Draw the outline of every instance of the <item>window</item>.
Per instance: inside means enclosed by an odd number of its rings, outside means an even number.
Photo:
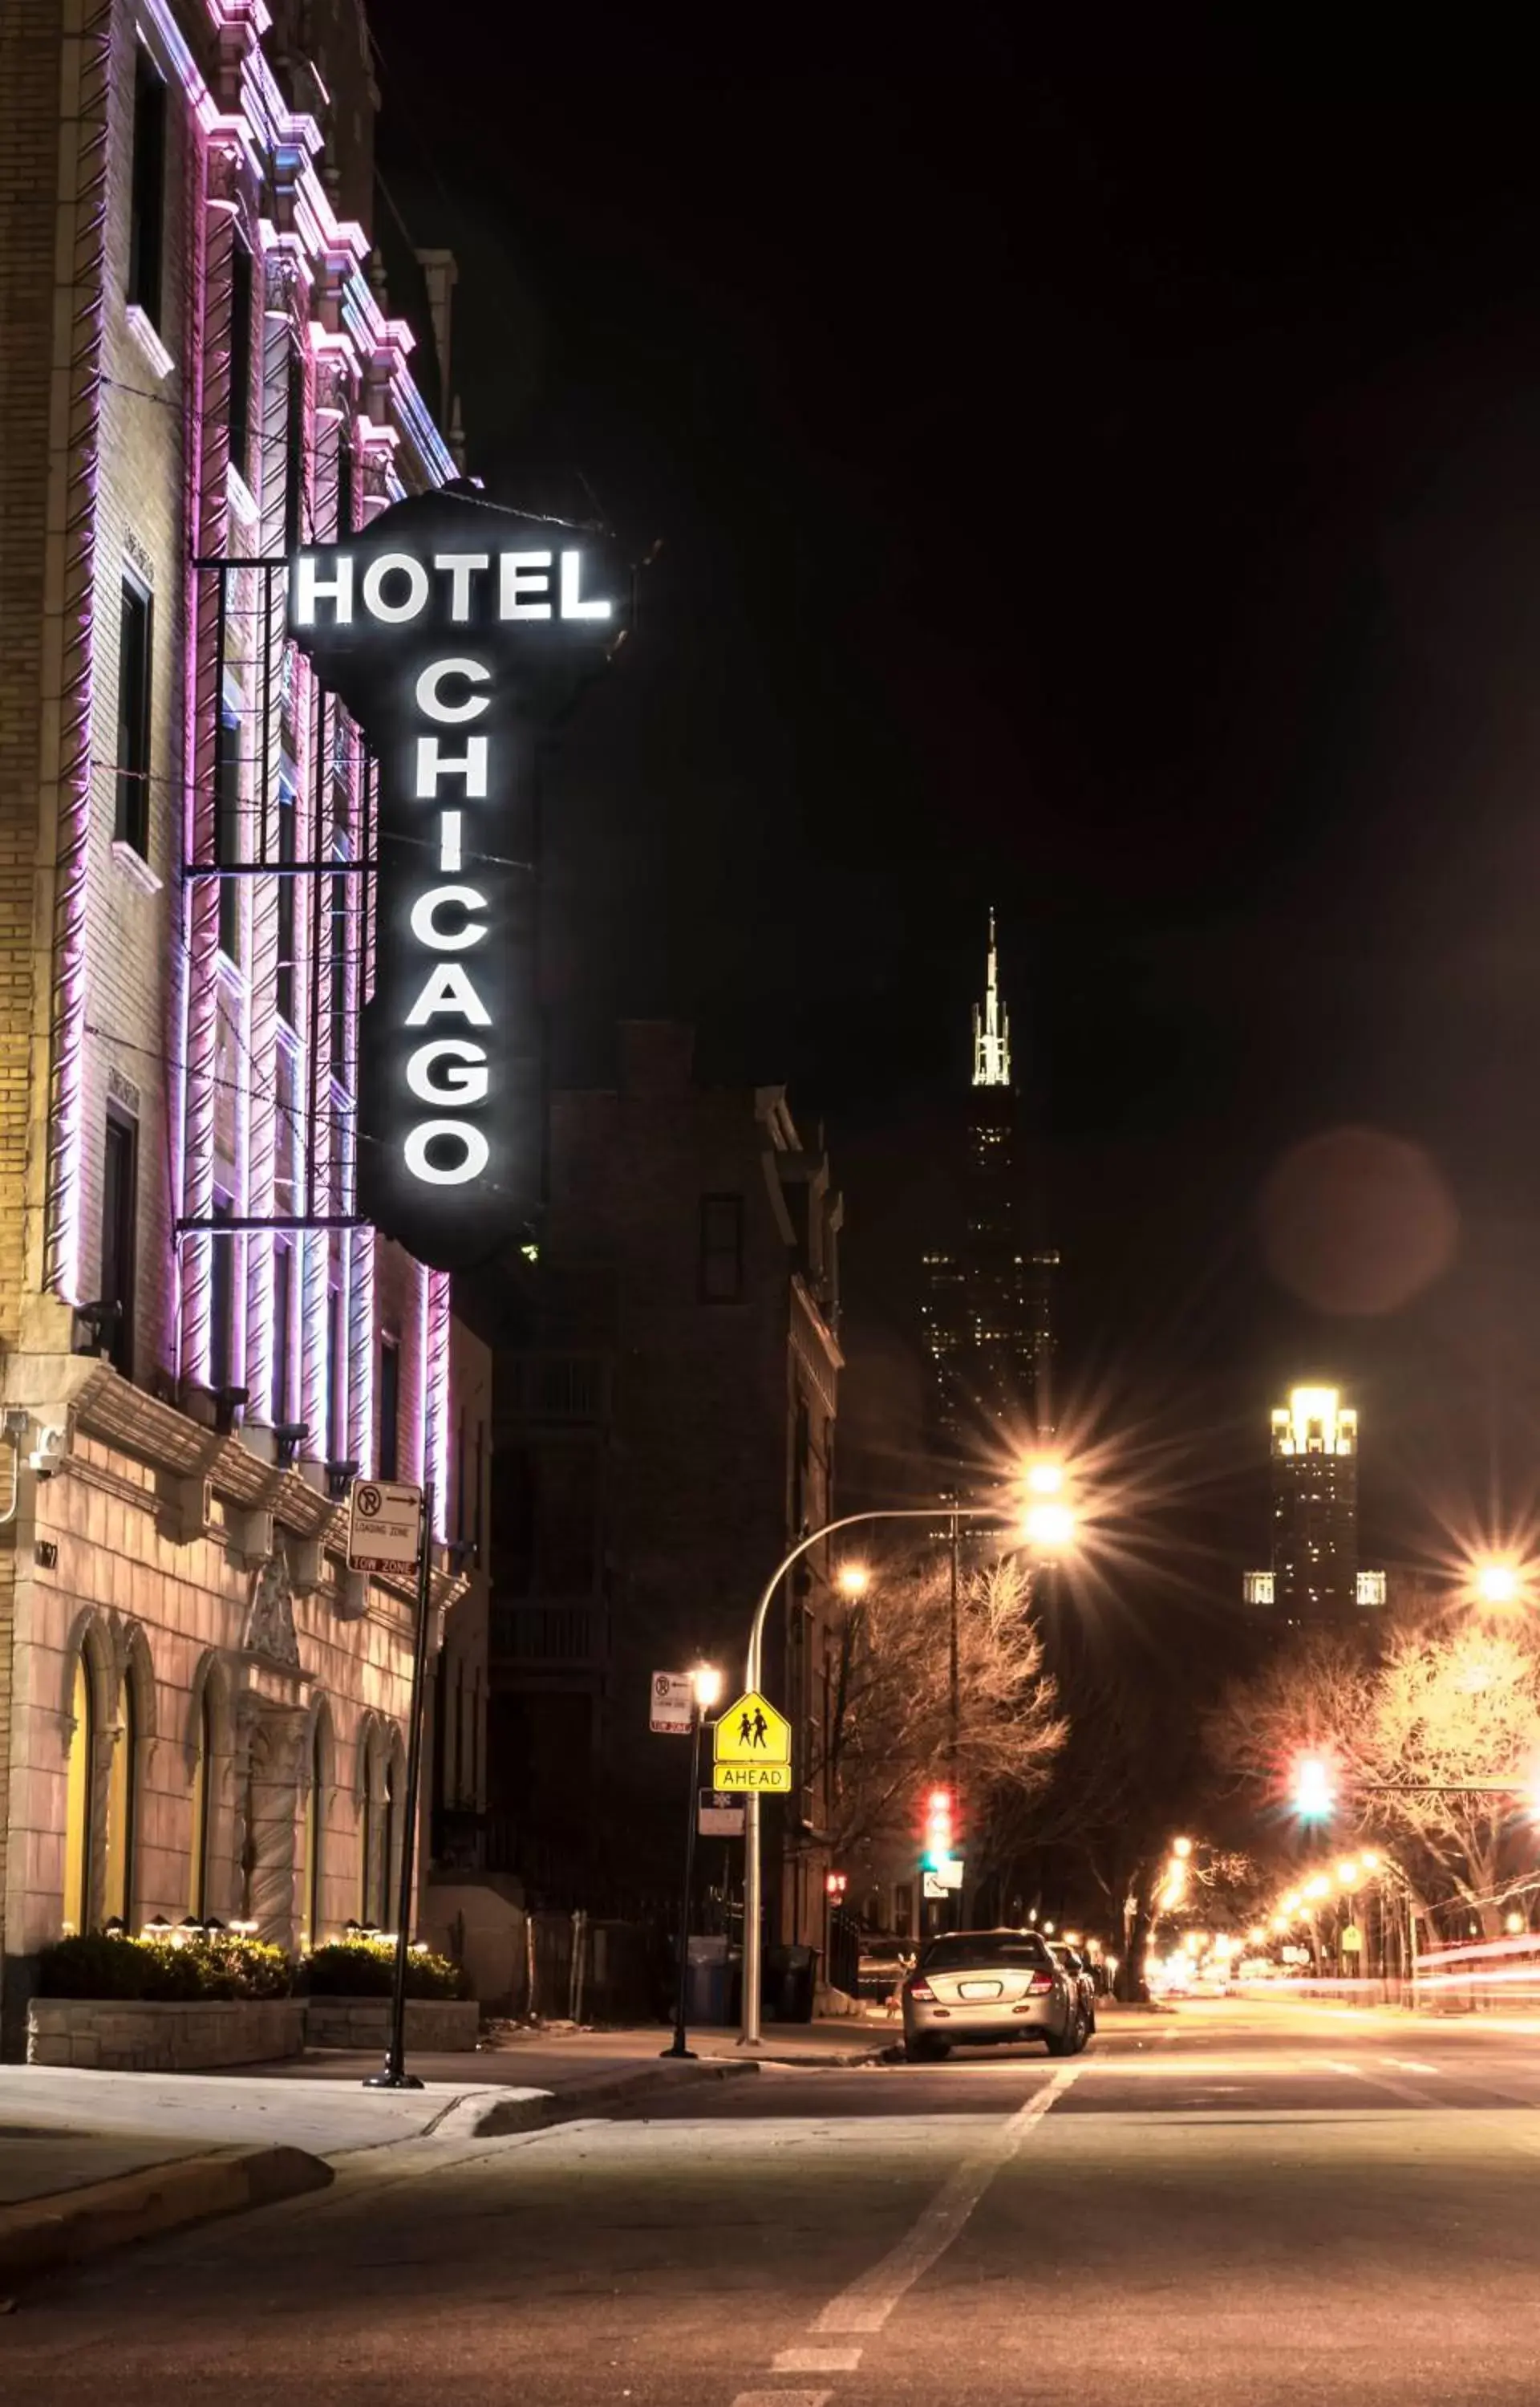
[[[277,954],[276,1004],[279,1015],[293,1026],[295,1004],[295,877],[280,876],[277,890]],[[280,773],[277,805],[278,860],[280,864],[292,863],[296,858],[297,823],[295,788],[288,773]]]
[[[707,1195],[701,1199],[699,1244],[699,1294],[702,1301],[737,1302],[742,1299],[742,1199],[740,1195]]]
[[[230,344],[229,447],[230,462],[243,478],[249,483],[250,414],[252,366],[253,266],[250,249],[237,237],[233,249]]]
[[[342,1460],[346,1441],[342,1295],[339,1288],[333,1286],[328,1290],[326,1330],[327,1416],[326,1436],[329,1460]]]
[[[65,1857],[62,1919],[67,1933],[86,1930],[92,1902],[94,1702],[90,1668],[82,1649],[76,1661],[72,1696],[72,1727],[66,1768]]]
[[[336,539],[341,540],[352,532],[354,510],[354,459],[346,419],[339,428],[338,444],[336,502]]]
[[[298,548],[304,537],[304,383],[303,365],[297,353],[290,351],[288,370],[285,455],[285,548],[289,552]]]
[[[151,599],[134,581],[125,577],[120,593],[116,794],[114,835],[144,857],[148,854],[151,684]]]
[[[319,1944],[323,1911],[326,1831],[322,1725],[318,1716],[312,1735],[309,1790],[306,1802],[304,1887],[306,1944],[312,1948]]]
[[[108,1917],[118,1916],[131,1932],[135,1925],[135,1860],[138,1735],[135,1685],[132,1673],[125,1673],[121,1688],[121,1719],[112,1756],[107,1815],[107,1870],[106,1909]]]
[[[485,1422],[477,1419],[474,1450],[474,1486],[471,1536],[475,1549],[474,1560],[479,1569],[482,1560],[485,1436]]]
[[[103,1180],[100,1301],[115,1307],[107,1346],[108,1359],[124,1378],[133,1376],[135,1253],[137,1129],[134,1121],[114,1105],[108,1104]]]
[[[383,1810],[378,1880],[374,1918],[383,1929],[391,1928],[392,1876],[399,1833],[397,1828],[397,1782],[394,1759],[386,1759],[383,1772]]]
[[[273,1265],[272,1418],[275,1425],[289,1423],[291,1385],[291,1334],[293,1248],[280,1242],[275,1247]]]
[[[334,1080],[346,1083],[347,1065],[348,986],[347,966],[348,940],[348,877],[345,875],[335,875],[328,879],[328,901],[331,977],[331,1075]]]
[[[199,1919],[205,1919],[209,1910],[211,1810],[213,1788],[214,1715],[206,1680],[199,1702],[197,1747],[192,1786],[189,1860],[189,1912]]]
[[[131,174],[130,242],[127,297],[158,330],[162,314],[167,97],[165,84],[142,47],[136,56]]]
[[[231,1222],[233,1204],[228,1196],[216,1196],[211,1216],[216,1228],[210,1238],[210,1293],[209,1386],[216,1393],[232,1386],[233,1355],[234,1236],[218,1233],[221,1225]]]
[[[233,866],[240,861],[240,801],[241,748],[239,717],[234,707],[227,702],[221,706],[216,761],[215,823],[215,860],[219,867]],[[219,947],[232,961],[238,960],[240,908],[239,880],[224,877],[219,881]]]
[[[455,1535],[457,1542],[464,1542],[466,1535],[466,1415],[462,1405],[459,1418],[456,1439],[455,1479]]]
[[[399,1475],[400,1381],[400,1347],[398,1339],[386,1335],[380,1341],[378,1389],[378,1476],[384,1480],[395,1480]]]

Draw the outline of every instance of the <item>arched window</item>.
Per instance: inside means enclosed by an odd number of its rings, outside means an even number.
[[[94,1834],[93,1769],[95,1730],[94,1701],[89,1666],[83,1647],[76,1659],[71,1705],[73,1722],[66,1764],[65,1850],[63,1918],[66,1931],[78,1933],[86,1929],[92,1906]]]
[[[323,1909],[326,1831],[322,1724],[318,1716],[313,1730],[305,1826],[304,1909],[305,1919],[304,1944],[312,1949],[320,1944]]]
[[[200,1697],[196,1753],[191,1797],[188,1897],[190,1913],[203,1921],[209,1912],[211,1812],[214,1779],[214,1710],[209,1686],[206,1679]]]
[[[378,1891],[374,1918],[383,1930],[393,1930],[393,1871],[399,1841],[398,1819],[397,1774],[393,1756],[385,1755],[382,1765],[384,1791]]]
[[[374,1846],[375,1825],[374,1789],[377,1775],[375,1752],[372,1744],[365,1741],[362,1783],[360,1833],[360,1894],[359,1913],[360,1920],[367,1925],[375,1919],[373,1910],[374,1891]]]
[[[108,1917],[118,1916],[131,1931],[135,1928],[136,1851],[139,1768],[139,1724],[135,1681],[132,1671],[126,1671],[121,1685],[120,1725],[114,1743],[107,1803],[106,1912]]]

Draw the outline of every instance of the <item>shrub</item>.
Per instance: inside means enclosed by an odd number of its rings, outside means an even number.
[[[293,1987],[293,1962],[279,1947],[238,1934],[218,1932],[175,1941],[168,1937],[148,1940],[93,1932],[62,1940],[40,1952],[38,1987],[42,1997],[164,2001],[285,1997]]]
[[[316,1949],[304,1962],[305,1986],[311,1995],[357,1998],[390,1996],[393,1985],[395,1944],[383,1939],[363,1938],[331,1943]],[[448,1959],[424,1948],[413,1948],[407,1958],[406,1995],[417,1999],[459,1999],[469,1994],[461,1970]]]

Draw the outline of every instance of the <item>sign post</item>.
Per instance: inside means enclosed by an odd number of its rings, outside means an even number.
[[[695,2053],[687,2047],[686,2028],[688,2000],[688,1940],[696,1833],[702,1709],[698,1683],[692,1679],[686,1683],[689,1691],[691,1752],[678,1935],[678,1973],[674,2033],[670,2046],[660,2053],[667,2058],[694,2060]]]
[[[389,2089],[421,2089],[423,2082],[404,2069],[405,1984],[415,1901],[415,1866],[431,1578],[431,1535],[434,1489],[431,1481],[423,1491],[366,1482],[354,1484],[347,1558],[351,1569],[369,1569],[374,1558],[354,1559],[353,1530],[361,1525],[366,1531],[363,1545],[375,1545],[386,1517],[385,1498],[410,1498],[416,1501],[418,1545],[417,1614],[409,1710],[409,1728],[395,1962],[393,1972],[390,2029],[386,2059],[381,2071],[365,2078],[362,2086]]]

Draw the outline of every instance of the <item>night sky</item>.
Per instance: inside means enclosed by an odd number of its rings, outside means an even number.
[[[1018,1043],[1041,1119],[1066,1279],[1064,1365],[1071,1409],[1180,1462],[1202,1578],[1229,1593],[1274,1392],[1309,1374],[1347,1381],[1364,1420],[1368,1555],[1426,1556],[1448,1526],[1527,1512],[1538,1423],[1540,988],[1530,963],[1540,845],[1540,148],[1519,64],[1446,38],[1438,56],[1314,50],[1162,13],[1157,37],[1102,12],[1078,53],[1038,10],[950,12],[923,54],[808,19],[685,20],[603,7],[484,19],[463,0],[378,0],[382,170],[416,241],[460,256],[457,365],[473,468],[501,498],[604,515],[647,569],[639,634],[574,728],[549,779],[547,978],[558,1077],[602,1077],[615,1014],[694,1017],[708,1075],[788,1081],[802,1117],[824,1116],[848,1200],[849,1433],[866,1478],[897,1474],[911,1439],[895,1367],[913,1334],[914,1260],[938,1212],[938,1125],[965,1077],[987,905],[997,905]],[[1397,1142],[1308,1144],[1348,1127]]]

